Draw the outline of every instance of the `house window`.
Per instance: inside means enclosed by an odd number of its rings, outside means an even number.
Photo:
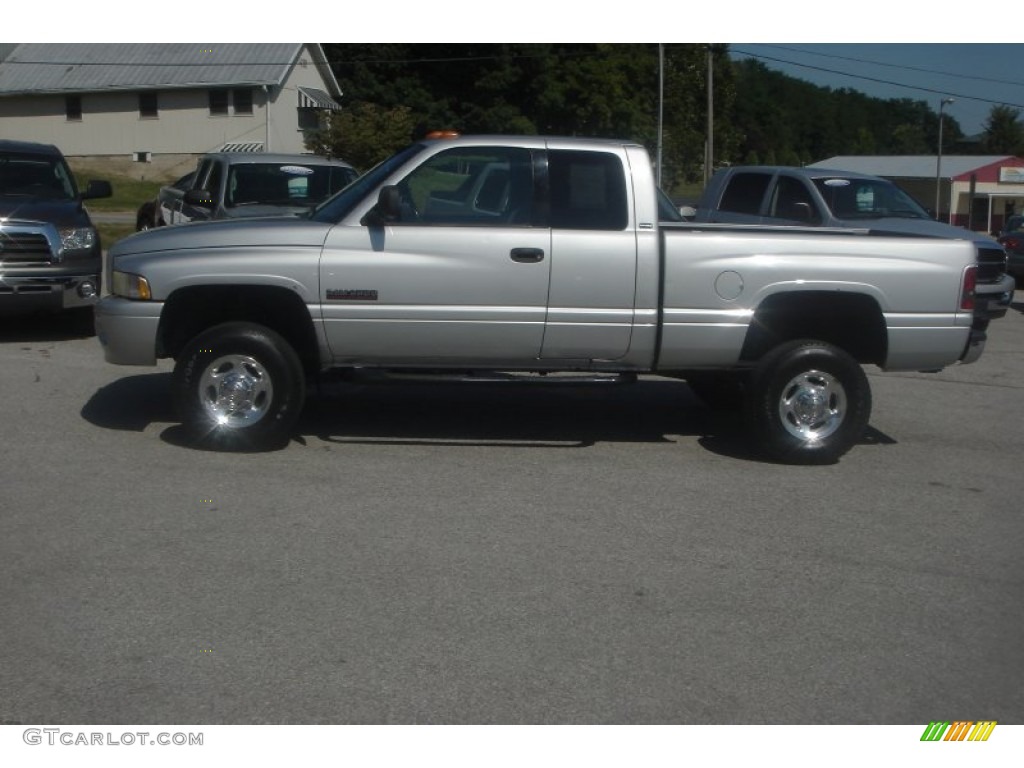
[[[229,92],[226,90],[209,90],[209,111],[211,116],[222,116],[228,114],[228,108]]]
[[[158,105],[157,92],[151,92],[139,93],[139,112],[141,118],[158,118]]]
[[[251,89],[237,89],[233,90],[234,110],[235,115],[249,115],[253,114],[253,98]]]
[[[307,107],[298,107],[298,126],[300,130],[307,131],[313,131],[321,129],[320,110],[315,108]]]
[[[70,95],[65,97],[66,120],[71,121],[82,121],[82,105],[80,96]]]

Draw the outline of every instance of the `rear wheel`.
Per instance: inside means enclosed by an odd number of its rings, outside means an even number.
[[[230,450],[278,447],[286,442],[302,408],[305,396],[305,379],[301,362],[291,345],[275,331],[253,323],[233,322],[215,326],[203,332],[187,344],[178,358],[174,373],[173,385],[175,404],[184,426],[198,442],[212,447]]]
[[[754,433],[762,450],[772,459],[797,464],[817,464],[834,462],[861,439],[870,417],[871,407],[870,385],[860,364],[851,355],[833,345],[811,339],[784,344],[769,352],[755,368],[749,386],[747,409]]]

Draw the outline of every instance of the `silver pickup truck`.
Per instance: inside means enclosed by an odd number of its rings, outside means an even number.
[[[861,173],[811,167],[763,166],[734,166],[718,170],[707,185],[694,212],[693,221],[750,224],[786,224],[835,228],[869,229],[876,234],[911,235],[973,241],[978,253],[979,270],[977,277],[975,314],[993,319],[1004,316],[1011,303],[1016,281],[1007,272],[1008,254],[1001,243],[985,234],[937,221],[908,194],[890,180]]]
[[[219,221],[143,232],[117,242],[110,252],[108,293],[97,309],[97,333],[109,363],[150,366],[164,356],[176,360],[172,388],[181,419],[200,442],[218,447],[273,446],[287,442],[305,400],[307,380],[328,369],[446,373],[491,372],[659,375],[686,379],[705,400],[734,400],[749,416],[753,438],[769,458],[794,463],[832,463],[860,439],[870,417],[871,395],[863,364],[890,370],[929,371],[976,360],[983,349],[988,318],[976,315],[977,252],[972,242],[819,228],[658,222],[658,194],[646,150],[624,141],[528,137],[469,136],[415,143],[374,168],[304,218]]]

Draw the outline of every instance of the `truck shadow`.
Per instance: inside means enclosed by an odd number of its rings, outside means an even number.
[[[601,442],[675,442],[675,435],[703,434],[708,427],[706,414],[684,384],[667,380],[644,380],[631,384],[453,383],[334,384],[310,402],[299,431],[330,443],[374,443],[504,445],[573,448],[589,447]]]
[[[57,313],[44,313],[4,316],[0,316],[0,342],[21,342],[64,341],[91,337],[95,335],[92,311],[91,309],[78,309]]]
[[[153,373],[125,377],[97,390],[81,409],[81,416],[90,423],[104,429],[142,432],[153,423],[176,422],[171,399],[171,373]]]
[[[318,394],[312,388],[291,442],[307,446],[309,437],[333,445],[407,445],[582,449],[609,442],[674,443],[694,436],[706,451],[746,461],[763,461],[752,449],[740,414],[710,410],[697,399],[683,381],[646,379],[630,384],[468,384],[464,383],[326,384]],[[171,403],[171,373],[130,376],[99,389],[81,410],[82,418],[104,429],[142,431],[154,423],[172,423],[159,434],[166,443],[180,447],[198,448],[176,420]],[[896,441],[870,427],[861,444],[892,444]]]

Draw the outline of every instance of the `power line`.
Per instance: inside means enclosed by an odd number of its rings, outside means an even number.
[[[943,89],[936,89],[923,86],[914,85],[863,75],[858,75],[843,71],[802,63],[737,49],[732,49],[732,52],[758,59],[787,64],[794,66],[862,80],[945,96],[952,96],[961,99],[1024,109],[1024,104],[1018,104],[1000,100],[996,100],[967,94],[957,93]]]
[[[961,79],[1024,87],[1024,81],[1007,80],[936,70],[909,65],[897,64],[834,54],[830,54],[787,46],[765,44],[763,47],[787,51],[825,58],[841,60],[884,67],[920,72],[931,75],[939,75],[953,77]]]
[[[436,57],[405,59],[377,58],[371,59],[327,59],[326,63],[331,66],[360,64],[371,65],[389,64],[404,65],[436,64],[443,63],[463,63],[505,60],[524,60],[550,58],[562,59],[583,58],[606,56],[608,51],[577,51],[569,52],[558,50],[534,54],[517,54],[509,53],[490,55],[455,57]],[[49,60],[8,59],[0,61],[0,65],[21,65],[71,67],[125,66],[153,68],[212,67],[274,67],[289,66],[295,61],[206,61],[202,62],[154,61],[149,62]]]

